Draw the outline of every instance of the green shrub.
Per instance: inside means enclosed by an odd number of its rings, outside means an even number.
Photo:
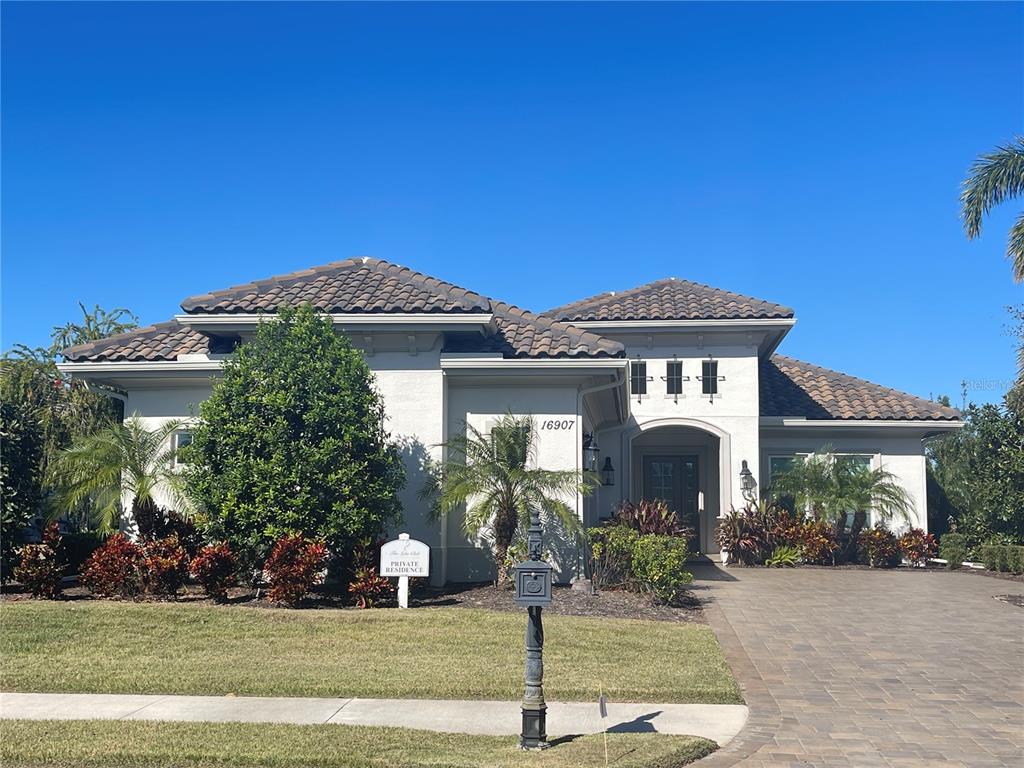
[[[255,574],[279,539],[300,531],[324,543],[330,556],[345,562],[358,541],[376,537],[402,515],[397,493],[405,481],[402,461],[386,430],[383,402],[362,353],[308,304],[296,310],[282,307],[275,318],[260,323],[253,339],[241,345],[234,357],[226,362],[209,398],[200,405],[200,423],[194,428],[192,443],[183,450],[189,493],[207,517],[207,537],[228,542],[242,569]]]
[[[599,528],[590,529],[588,533],[591,549],[591,573],[594,586],[600,589],[631,588],[633,580],[632,563],[634,547],[641,534],[626,525],[617,524]]]
[[[765,566],[770,567],[794,567],[799,563],[800,557],[800,547],[789,545],[781,545],[776,547],[772,554],[765,561]]]
[[[35,413],[27,404],[6,401],[0,404],[0,445],[2,452],[0,459],[0,582],[9,580],[17,561],[16,552],[16,539],[39,511],[42,497],[42,475],[40,467],[44,449],[44,434]]]
[[[987,568],[994,571],[1017,573],[1024,572],[1024,546],[1005,544],[990,543],[982,546],[980,550],[980,558]]]
[[[951,569],[956,569],[960,568],[962,563],[967,560],[970,554],[967,538],[964,534],[950,532],[943,535],[940,540],[940,558],[947,560],[947,567]]]
[[[1008,560],[1008,570],[1013,573],[1019,574],[1024,573],[1024,546],[1016,545],[1011,545]]]
[[[632,558],[632,568],[634,577],[641,592],[651,595],[655,600],[669,604],[675,602],[687,584],[692,583],[693,577],[685,568],[688,553],[686,540],[678,537],[651,534],[638,536],[634,544]]]

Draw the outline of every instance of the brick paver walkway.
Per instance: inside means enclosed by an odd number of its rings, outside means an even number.
[[[796,768],[945,766],[951,768],[1024,767],[1024,609],[994,599],[995,594],[1024,593],[1024,584],[967,573],[806,569],[781,570],[695,567],[697,592],[709,600],[708,616],[752,708],[747,728],[730,745],[696,764],[702,768]]]

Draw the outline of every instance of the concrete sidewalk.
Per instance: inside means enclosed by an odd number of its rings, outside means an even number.
[[[56,719],[60,720],[109,719],[174,721],[242,722],[390,726],[436,731],[486,735],[518,735],[521,721],[519,702],[422,700],[151,695],[0,693],[0,719]],[[557,702],[548,704],[548,732],[550,739],[572,734],[599,733],[606,728],[611,732],[680,734],[705,737],[722,745],[729,742],[744,726],[748,714],[746,705],[608,703],[609,717],[602,723],[596,702]]]

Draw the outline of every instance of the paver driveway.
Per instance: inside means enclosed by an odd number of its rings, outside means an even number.
[[[971,768],[1024,765],[1024,609],[994,599],[995,594],[1024,594],[1023,583],[963,573],[809,569],[781,570],[695,567],[697,593],[710,600],[708,615],[752,709],[748,726],[734,742],[696,765],[706,768],[747,767],[945,766]]]

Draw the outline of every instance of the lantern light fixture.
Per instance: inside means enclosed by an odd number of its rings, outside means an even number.
[[[740,473],[742,494],[744,499],[749,502],[756,501],[756,493],[757,483],[750,469],[749,469],[747,460],[742,460]]]
[[[615,482],[614,481],[615,471],[610,457],[606,457],[605,462],[601,470],[601,485],[608,487],[614,486]]]
[[[596,471],[600,452],[596,435],[592,433],[585,433],[583,437],[583,466],[585,471]]]

